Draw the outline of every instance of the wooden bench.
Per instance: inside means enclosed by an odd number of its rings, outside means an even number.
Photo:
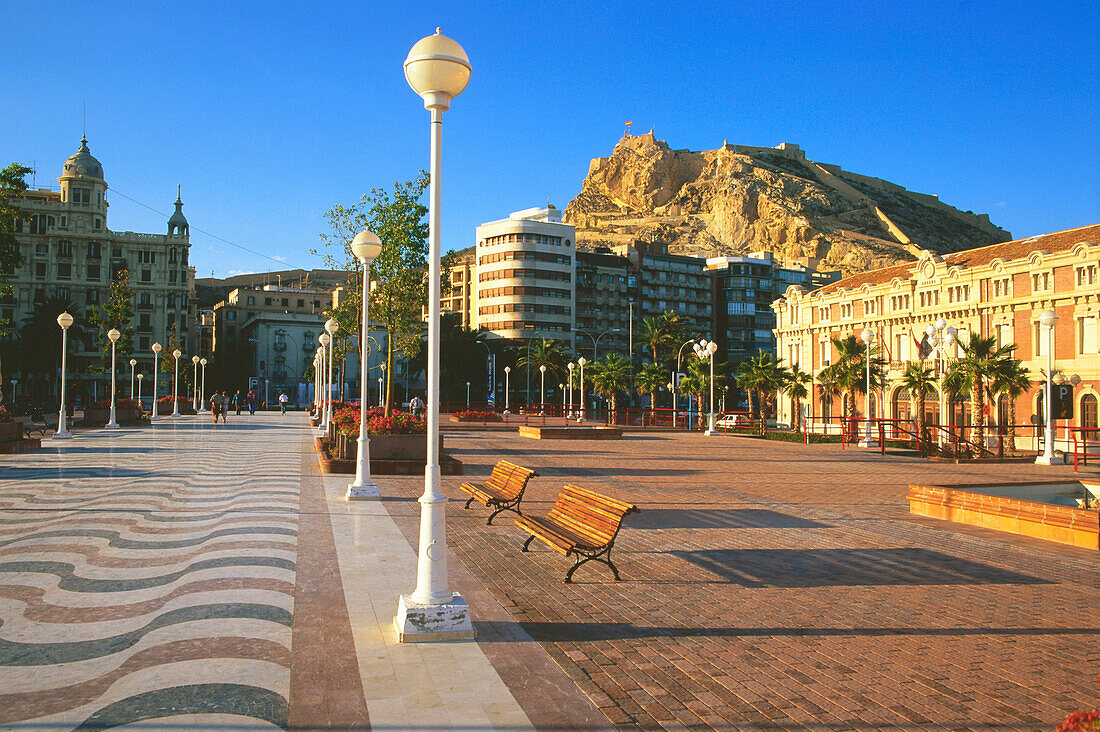
[[[54,416],[52,419],[43,415],[39,415],[42,421],[32,420],[23,423],[23,430],[25,435],[29,435],[36,432],[43,437],[50,432],[55,432],[58,428],[58,417]]]
[[[459,489],[471,496],[466,502],[465,508],[469,509],[471,503],[476,500],[489,508],[496,508],[487,520],[487,525],[491,525],[492,519],[505,510],[509,510],[523,516],[518,507],[530,478],[538,476],[537,472],[501,459],[494,467],[491,474],[484,484],[462,483]]]
[[[640,511],[635,506],[568,483],[560,492],[552,509],[546,517],[525,516],[515,519],[515,523],[531,533],[521,549],[526,552],[534,539],[538,538],[553,549],[567,556],[575,554],[575,563],[568,571],[564,581],[570,584],[572,575],[584,563],[595,560],[607,564],[612,570],[616,582],[621,578],[609,556],[624,516]]]

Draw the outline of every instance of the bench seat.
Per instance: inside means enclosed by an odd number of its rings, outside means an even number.
[[[552,549],[567,556],[575,555],[575,563],[568,571],[564,581],[571,584],[573,573],[583,564],[590,561],[599,561],[609,566],[616,581],[621,578],[609,556],[624,516],[640,511],[635,506],[568,483],[559,494],[551,511],[544,517],[520,515],[514,522],[531,534],[524,543],[522,551],[527,552],[532,541],[537,538]]]
[[[477,501],[489,508],[495,509],[487,519],[487,524],[491,525],[493,519],[500,513],[507,510],[523,516],[518,507],[530,478],[538,476],[537,472],[501,459],[494,467],[490,476],[482,485],[464,481],[459,488],[471,497],[466,501],[464,508],[468,509],[473,501]]]

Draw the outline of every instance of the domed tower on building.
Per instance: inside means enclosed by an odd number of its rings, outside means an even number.
[[[181,188],[178,184],[177,189],[177,199],[175,203],[175,211],[168,220],[168,236],[185,238],[189,236],[189,228],[187,220],[182,211]]]
[[[79,150],[64,162],[62,174],[58,179],[61,189],[61,203],[67,203],[72,211],[72,224],[74,228],[85,231],[106,230],[105,216],[108,205],[105,199],[105,193],[108,187],[105,181],[101,163],[90,153],[86,138],[82,136]]]

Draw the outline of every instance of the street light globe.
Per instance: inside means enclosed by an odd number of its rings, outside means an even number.
[[[945,319],[940,318],[936,321],[935,326],[937,330],[942,330],[947,324]]]
[[[587,363],[587,361],[583,356],[578,359],[577,363],[582,367]]]
[[[1053,309],[1048,308],[1042,311],[1039,319],[1042,326],[1046,328],[1053,328],[1055,323],[1059,320],[1059,317]]]
[[[471,74],[471,66],[465,51],[458,43],[443,34],[438,27],[435,34],[421,39],[411,49],[404,63],[405,77],[411,88],[422,97],[427,109],[437,108],[444,110],[449,108],[450,101],[466,88]]]
[[[875,338],[875,332],[868,328],[863,330],[861,334],[861,339],[865,344],[869,344],[873,342]]]
[[[319,336],[319,340],[322,346],[328,346],[332,339],[328,333],[324,333]]]
[[[112,328],[112,329],[108,331],[107,335],[110,341],[117,342],[122,334],[116,329]]]
[[[666,386],[670,391],[673,387],[673,386],[672,382],[668,382],[666,385]]]
[[[575,365],[573,362],[569,362],[568,365],[568,367],[569,371],[573,371],[575,367]]]
[[[380,239],[371,230],[363,230],[358,233],[352,241],[350,247],[353,255],[363,263],[366,264],[374,260],[378,255],[381,250],[382,246]]]
[[[716,353],[719,348],[715,342],[711,341],[708,345],[706,349],[708,353],[712,355]]]
[[[546,366],[544,365],[540,365],[539,370],[541,373],[545,373],[546,369]]]
[[[200,358],[196,355],[193,355],[192,359],[192,362],[196,364],[199,363]]]
[[[136,376],[136,377],[140,382],[143,378],[143,374],[142,373],[138,373]]]
[[[958,330],[953,326],[951,326],[946,329],[946,333],[953,338],[957,336]]]
[[[335,319],[330,318],[324,323],[324,328],[327,333],[331,335],[336,333],[339,329],[339,325]]]
[[[1069,378],[1069,382],[1075,386],[1079,385],[1081,381],[1081,377],[1075,373]]]
[[[954,329],[948,329],[943,339],[944,345],[951,346],[956,340],[956,334],[952,330]]]
[[[159,354],[162,349],[162,345],[158,343],[154,343],[151,348],[155,354]]]
[[[504,369],[505,373],[510,373],[511,369],[510,366],[505,366]]]
[[[1060,386],[1066,382],[1066,379],[1063,373],[1059,372],[1052,378],[1052,382]]]
[[[559,383],[559,389],[564,389],[564,385],[563,383]]]
[[[205,357],[204,358],[200,358],[199,363],[203,366],[207,365],[208,361]]]
[[[60,314],[57,318],[58,325],[64,330],[66,330],[73,324],[74,320],[73,316],[66,311]]]
[[[134,367],[138,364],[137,363],[136,359],[133,359],[133,358],[129,360],[129,364],[133,367]]]
[[[179,349],[175,349],[172,353],[173,357],[177,359],[182,355],[182,353]]]
[[[936,333],[936,329],[935,325],[929,325],[925,331],[926,335],[930,338],[934,337]]]

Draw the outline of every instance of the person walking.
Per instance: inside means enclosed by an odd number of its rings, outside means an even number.
[[[213,420],[214,424],[217,424],[219,416],[225,407],[224,403],[223,403],[221,394],[214,392],[210,398],[211,412],[213,416]]]
[[[238,389],[232,399],[233,407],[235,408],[237,416],[241,415],[242,403],[244,400],[244,396],[240,390]]]
[[[278,399],[281,411],[281,414],[285,416],[286,412],[287,406],[289,399],[285,392],[280,392]]]
[[[222,406],[221,413],[222,423],[226,425],[226,419],[228,410],[229,402],[229,398],[227,392],[223,390],[221,393],[221,402]]]
[[[247,402],[249,413],[250,415],[254,415],[256,410],[257,402],[257,397],[254,390],[250,389],[247,395]]]

